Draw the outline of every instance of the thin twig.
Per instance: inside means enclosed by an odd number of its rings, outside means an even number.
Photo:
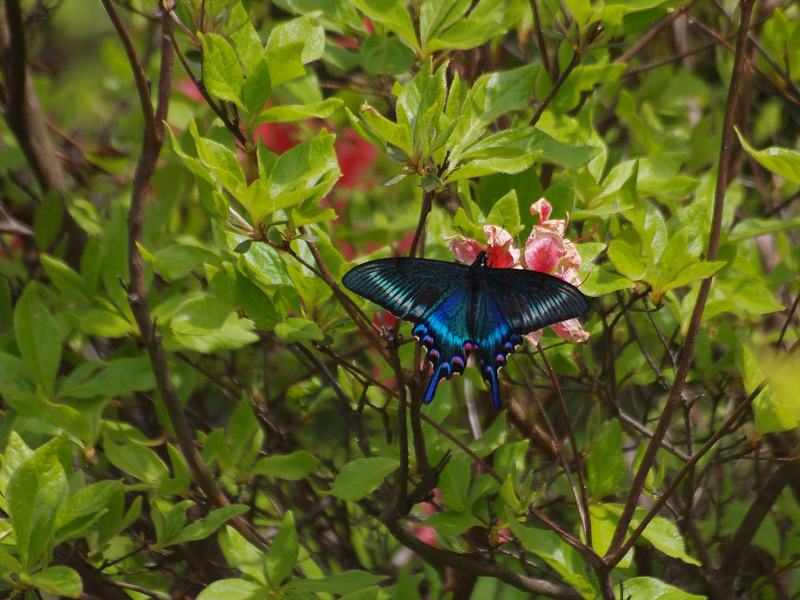
[[[139,250],[139,244],[142,240],[145,220],[147,187],[155,169],[164,137],[164,121],[167,116],[170,97],[173,68],[173,54],[170,36],[171,21],[162,4],[162,43],[157,108],[153,111],[149,84],[130,37],[112,0],[101,0],[125,48],[133,73],[145,122],[145,134],[142,151],[134,172],[128,221],[128,264],[130,281],[127,287],[128,301],[147,351],[159,390],[183,454],[195,478],[213,506],[222,507],[230,504],[200,455],[189,427],[173,383],[159,333],[150,315],[147,300],[148,296],[143,259]],[[229,520],[249,542],[263,549],[267,548],[260,536],[241,517],[237,516]]]
[[[682,396],[686,379],[691,365],[696,341],[703,312],[710,291],[712,276],[701,283],[678,368],[664,409],[632,483],[630,492],[607,553],[606,560],[608,564],[616,564],[624,555],[621,548],[647,477],[658,450],[670,424],[678,403]],[[739,84],[745,64],[747,33],[754,0],[741,0],[741,22],[737,39],[736,54],[725,110],[711,230],[707,258],[709,262],[716,260],[721,232],[724,197],[728,184],[733,138],[733,127]]]

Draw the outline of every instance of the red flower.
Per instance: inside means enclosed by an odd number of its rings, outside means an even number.
[[[452,236],[446,239],[451,240],[450,249],[454,254],[457,260],[469,264],[473,263],[480,252],[486,252],[488,256],[488,263],[491,268],[523,268],[520,264],[520,250],[512,247],[513,237],[502,228],[494,225],[484,225],[483,228],[487,241],[485,245],[473,239],[458,235]]]

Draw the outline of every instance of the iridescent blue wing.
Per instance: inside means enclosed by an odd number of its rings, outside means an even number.
[[[463,372],[471,346],[467,325],[471,302],[471,294],[467,278],[468,266],[440,261],[406,258],[391,258],[368,262],[354,268],[343,277],[342,282],[350,290],[390,311],[393,315],[415,324],[412,332],[428,352],[428,358],[433,365],[433,374],[424,398],[426,404],[432,400],[439,382]]]
[[[481,289],[475,301],[470,326],[471,336],[481,348],[481,373],[490,390],[495,408],[500,408],[498,373],[506,364],[507,358],[523,341],[521,336],[537,331],[547,326],[580,316],[588,312],[589,306],[584,296],[573,286],[553,276],[539,272],[513,269],[499,269],[485,268],[481,274]]]
[[[551,325],[586,314],[590,307],[584,295],[574,286],[552,275],[529,270],[507,269],[487,269],[486,274],[486,291],[494,297],[512,332],[520,336],[537,331]]]
[[[469,267],[461,264],[430,260],[407,258],[388,258],[363,263],[350,270],[342,279],[343,284],[351,291],[381,306],[396,316],[413,323],[421,323],[424,316],[431,313],[444,300],[464,285],[464,277]]]

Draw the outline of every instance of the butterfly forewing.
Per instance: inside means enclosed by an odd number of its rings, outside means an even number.
[[[343,284],[350,290],[390,311],[394,315],[415,323],[421,322],[425,315],[429,314],[446,298],[463,285],[463,276],[468,267],[453,263],[438,261],[404,258],[389,258],[364,263],[349,271],[342,279]]]
[[[563,321],[584,315],[589,309],[588,303],[583,295],[575,287],[560,279],[550,275],[533,271],[510,269],[488,269],[486,276],[488,281],[487,290],[497,301],[513,332],[519,335],[525,335]]]

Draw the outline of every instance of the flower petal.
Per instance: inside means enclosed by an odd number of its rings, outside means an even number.
[[[551,273],[558,265],[565,253],[564,244],[561,236],[547,229],[538,226],[534,226],[533,230],[525,245],[525,262],[528,268],[535,271],[547,273]]]
[[[537,346],[541,337],[543,333],[543,329],[523,336],[523,337],[530,342],[533,346]]]
[[[531,205],[530,211],[533,216],[539,216],[539,223],[540,225],[549,219],[552,213],[552,206],[545,198],[541,198]]]
[[[451,240],[449,248],[454,254],[457,260],[466,264],[471,264],[476,260],[479,253],[486,250],[486,247],[475,240],[470,238],[466,238],[460,235],[456,235],[446,239]]]
[[[577,319],[569,319],[569,320],[558,323],[551,326],[554,332],[560,337],[572,343],[583,342],[587,341],[589,339],[590,335],[582,326]]]

